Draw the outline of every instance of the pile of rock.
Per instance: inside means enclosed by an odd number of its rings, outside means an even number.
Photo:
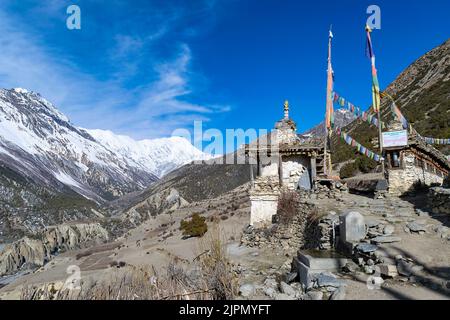
[[[384,221],[382,222],[378,220],[372,219],[367,219],[366,223],[367,229],[367,234],[365,240],[372,243],[376,244],[385,243],[390,243],[397,242],[401,241],[401,238],[393,235],[396,231],[395,225]]]
[[[400,255],[398,255],[393,258],[383,256],[375,251],[373,255],[375,261],[375,265],[369,266],[365,260],[364,271],[368,274],[374,275],[383,279],[390,278],[395,278],[400,277],[401,280],[409,280],[416,283],[416,278],[424,268],[422,265],[416,263],[413,259],[404,257]]]
[[[450,189],[443,188],[439,187],[434,187],[429,190],[428,197],[429,206],[432,210],[433,213],[440,214],[450,214]]]
[[[318,224],[320,236],[319,234],[319,249],[324,250],[330,250],[334,246],[336,239],[339,235],[339,216],[335,211],[330,211],[329,214],[319,220],[319,224]]]
[[[285,280],[277,281],[276,277],[270,276],[265,279],[262,285],[251,283],[246,283],[240,286],[239,291],[239,295],[245,299],[260,298],[264,296],[274,300],[341,300],[345,299],[346,293],[346,283],[331,272],[324,272],[314,275],[312,285],[308,288],[302,287],[301,283]]]
[[[326,198],[335,199],[339,199],[341,195],[341,193],[345,193],[348,192],[348,188],[346,184],[338,181],[332,181],[328,184],[318,184],[316,185],[314,191],[313,189],[309,195],[309,198],[314,199],[328,199]]]
[[[260,228],[255,228],[251,226],[245,227],[241,240],[241,244],[249,247],[281,249],[286,252],[294,253],[299,248],[307,244],[311,246],[317,246],[321,237],[321,234],[317,226],[317,222],[312,222],[310,218],[315,209],[313,204],[302,202],[299,197],[294,200],[295,214],[290,221],[282,222],[275,215],[274,222],[271,226]]]
[[[353,262],[345,266],[344,271],[351,273],[359,269],[365,273],[371,275],[378,272],[379,275],[383,274],[387,276],[394,276],[397,272],[390,267],[392,261],[391,261],[380,253],[378,246],[373,244],[367,243],[359,243],[355,248],[353,258]]]
[[[344,280],[337,278],[337,276],[330,272],[325,272],[317,274],[313,278],[312,285],[307,291],[306,298],[317,299],[321,298],[320,300],[326,299],[327,300],[344,300],[346,295],[346,284]]]

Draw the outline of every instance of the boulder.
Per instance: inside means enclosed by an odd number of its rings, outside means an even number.
[[[381,222],[377,220],[373,219],[366,219],[366,224],[368,228],[372,228],[376,227],[381,224]]]
[[[386,235],[390,235],[394,233],[395,232],[395,228],[394,226],[389,224],[390,225],[386,225],[383,230],[383,234]]]
[[[275,279],[271,278],[266,278],[266,280],[264,282],[264,286],[274,288],[278,287],[277,286],[277,281]]]
[[[397,263],[397,269],[399,274],[405,276],[409,277],[412,273],[412,269],[414,265],[412,263],[404,261],[405,260],[399,260]]]
[[[284,282],[281,282],[280,285],[280,292],[286,294],[290,296],[295,296],[296,294],[296,292],[291,286]]]
[[[381,275],[383,276],[392,278],[398,276],[398,273],[397,268],[395,265],[387,264],[380,264],[382,265],[377,265],[377,266],[379,269]]]
[[[406,226],[410,231],[415,232],[426,231],[426,226],[417,221],[412,221],[414,222],[409,222]]]
[[[352,261],[348,261],[350,262],[347,262],[343,268],[343,270],[344,272],[353,273],[359,268],[357,264]]]
[[[245,284],[241,286],[240,285],[239,291],[240,295],[247,298],[254,295],[256,290],[255,286],[251,284]]]
[[[304,300],[322,300],[323,298],[323,292],[319,291],[311,290],[313,291],[309,291],[304,297]]]
[[[345,300],[346,294],[346,290],[344,286],[340,286],[342,287],[337,288],[332,294],[330,298],[330,300]]]
[[[289,272],[291,273],[287,273],[284,278],[285,282],[289,284],[290,283],[295,281],[298,277],[298,272]]]
[[[274,288],[271,287],[267,287],[263,289],[264,294],[272,299],[276,298],[277,292]]]
[[[282,293],[280,293],[275,296],[275,300],[294,300],[296,299],[292,296],[289,296],[289,295]]]

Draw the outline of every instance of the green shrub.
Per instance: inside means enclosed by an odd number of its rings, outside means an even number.
[[[202,237],[207,231],[207,225],[205,221],[206,219],[205,217],[201,217],[198,213],[195,213],[189,221],[182,220],[180,223],[180,231],[181,229],[183,231],[183,235],[187,237]]]
[[[340,170],[339,174],[341,179],[352,177],[357,173],[358,168],[355,162],[351,162],[353,163],[348,163],[343,166]]]
[[[363,173],[367,173],[371,172],[377,167],[377,163],[374,161],[366,157],[362,156],[361,156],[356,159],[355,164],[359,170],[359,171]]]

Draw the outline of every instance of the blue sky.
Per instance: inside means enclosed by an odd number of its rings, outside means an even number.
[[[139,139],[168,136],[177,128],[192,128],[193,120],[204,120],[204,128],[263,128],[270,129],[282,115],[283,100],[288,99],[291,105],[291,114],[302,132],[321,121],[325,110],[327,36],[329,25],[333,24],[334,41],[333,62],[336,80],[335,90],[356,104],[367,108],[371,100],[370,63],[365,56],[365,40],[364,27],[367,18],[366,9],[371,3],[381,7],[381,30],[373,31],[373,40],[381,88],[386,87],[400,72],[421,55],[449,38],[449,22],[450,2],[445,0],[386,1],[343,0],[339,1],[199,0],[182,1],[160,0],[156,1],[48,0],[2,0],[0,6],[0,87],[23,87],[40,93],[68,115],[74,124],[88,128],[107,129]],[[66,29],[66,9],[72,3],[81,7],[82,30]]]

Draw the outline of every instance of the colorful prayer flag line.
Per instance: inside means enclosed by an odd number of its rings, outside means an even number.
[[[362,154],[377,162],[381,162],[383,159],[381,156],[373,152],[367,148],[363,146],[346,133],[341,130],[341,128],[336,128],[335,131],[347,144],[353,147],[356,147],[357,151]]]
[[[340,106],[345,107],[355,115],[356,117],[361,118],[365,121],[366,121],[373,125],[378,126],[378,120],[376,116],[365,111],[363,111],[358,107],[348,101],[337,93],[333,91],[332,96],[332,100]],[[382,128],[386,128],[384,122],[381,122]]]
[[[430,138],[432,137],[422,137],[422,138],[426,143],[431,144],[446,145],[450,145],[450,139]]]

